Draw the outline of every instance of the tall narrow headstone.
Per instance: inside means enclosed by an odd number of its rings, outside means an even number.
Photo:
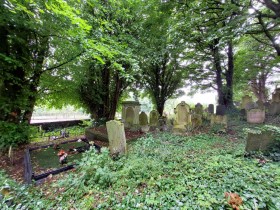
[[[195,111],[195,114],[203,115],[203,106],[199,103],[198,102],[195,106],[194,113]]]
[[[124,124],[119,121],[113,120],[106,122],[106,126],[109,140],[109,148],[111,155],[116,156],[121,155],[126,153],[126,140],[124,128]]]
[[[209,104],[208,107],[208,113],[213,114],[214,114],[214,105],[213,104]]]
[[[190,109],[189,105],[182,101],[182,102],[178,104],[174,110],[175,116],[174,124],[173,128],[173,132],[180,133],[184,132],[185,131],[187,126],[190,125],[191,125],[191,116]]]
[[[159,115],[157,111],[156,110],[152,110],[150,113],[149,120],[150,118],[150,126],[157,126],[158,125]]]

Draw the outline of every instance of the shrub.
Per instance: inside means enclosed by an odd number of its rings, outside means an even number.
[[[10,122],[0,122],[0,149],[6,149],[10,146],[16,146],[30,142],[29,141],[29,137],[33,130],[27,123],[23,123],[17,124]]]

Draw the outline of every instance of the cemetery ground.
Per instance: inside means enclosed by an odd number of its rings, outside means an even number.
[[[0,172],[1,200],[1,209],[9,208],[14,209],[270,209],[280,209],[280,164],[259,153],[254,154],[249,156],[245,154],[246,135],[245,128],[263,127],[260,125],[253,125],[243,121],[230,119],[226,130],[219,126],[210,127],[206,122],[198,129],[191,129],[184,135],[175,135],[169,132],[162,132],[158,131],[140,136],[136,141],[128,141],[128,148],[127,155],[115,159],[111,158],[105,144],[100,153],[95,152],[93,148],[83,154],[77,167],[71,171],[48,177],[44,184],[27,186],[22,184],[23,168],[22,163],[23,147],[14,152],[14,166],[10,165],[5,155],[1,155],[1,165],[4,170]],[[267,118],[265,123],[279,126],[280,115],[273,118]]]

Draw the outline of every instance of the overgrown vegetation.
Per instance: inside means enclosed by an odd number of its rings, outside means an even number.
[[[244,158],[244,144],[242,140],[235,142],[230,141],[223,137],[203,134],[191,137],[176,136],[168,133],[158,133],[160,134],[149,135],[129,144],[129,154],[115,161],[110,158],[108,149],[103,149],[101,154],[97,154],[93,149],[85,153],[79,166],[75,171],[68,174],[59,181],[55,182],[51,185],[47,184],[43,186],[26,188],[16,184],[1,174],[0,183],[9,191],[2,201],[2,209],[6,208],[8,203],[12,207],[19,207],[49,209],[67,209],[71,208],[84,209],[138,209],[231,209],[224,195],[227,191],[236,193],[242,198],[243,202],[239,209],[280,209],[279,195],[280,187],[280,174],[279,163],[269,162],[263,165],[258,165],[258,160]]]

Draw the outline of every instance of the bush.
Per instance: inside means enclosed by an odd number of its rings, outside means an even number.
[[[33,130],[27,123],[16,124],[11,122],[0,122],[0,149],[6,149],[10,146],[16,146],[30,142],[29,141],[29,137]]]

